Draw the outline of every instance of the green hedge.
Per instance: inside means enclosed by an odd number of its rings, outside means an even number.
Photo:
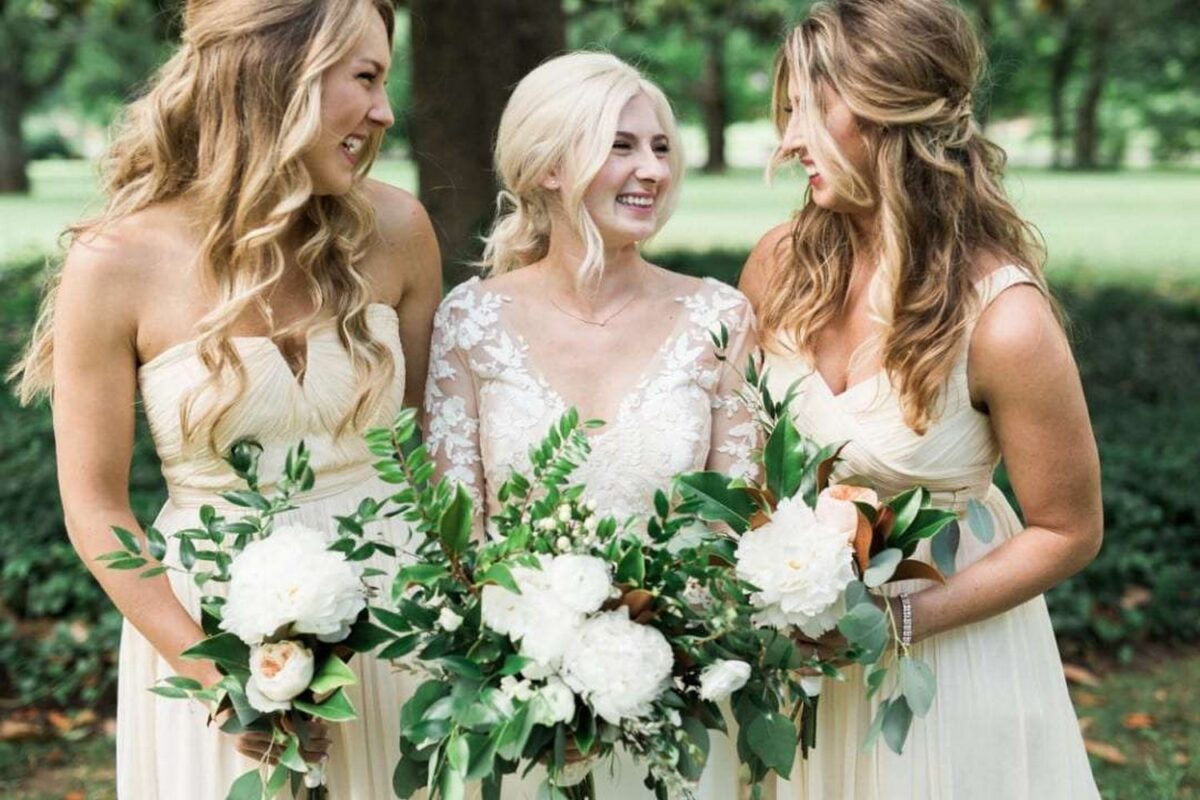
[[[1102,456],[1107,541],[1099,557],[1085,572],[1049,593],[1049,600],[1057,631],[1066,645],[1132,648],[1138,640],[1189,641],[1200,639],[1200,546],[1198,497],[1192,475],[1200,461],[1200,406],[1194,397],[1197,388],[1196,353],[1200,352],[1200,312],[1195,304],[1131,290],[1111,289],[1095,292],[1076,287],[1059,292],[1073,322],[1073,335]],[[119,619],[75,555],[64,532],[56,488],[52,430],[46,405],[21,410],[6,392],[0,408],[0,700],[57,704],[96,703],[112,695]],[[0,361],[8,365],[16,357],[34,318],[40,264],[23,264],[0,270]],[[164,497],[157,465],[144,425],[140,426],[132,473],[131,499],[140,519],[150,519]],[[659,262],[684,272],[731,280],[744,260],[744,253],[678,254],[660,256]]]

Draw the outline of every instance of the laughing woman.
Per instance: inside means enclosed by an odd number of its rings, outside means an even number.
[[[466,283],[449,294],[437,312],[427,392],[427,442],[442,474],[463,482],[474,495],[478,530],[499,504],[497,492],[513,470],[528,472],[528,452],[568,408],[607,422],[591,439],[592,456],[574,473],[604,515],[645,518],[654,514],[653,494],[677,473],[709,467],[739,473],[749,471],[754,429],[736,393],[737,375],[716,361],[708,334],[723,323],[730,332],[732,363],[741,364],[754,339],[749,304],[740,293],[720,283],[673,274],[644,260],[639,247],[668,221],[682,177],[683,163],[672,111],[660,90],[614,56],[579,52],[548,61],[519,82],[502,116],[495,155],[503,208],[489,238],[484,260],[491,277]],[[618,757],[614,769],[597,768],[597,792],[602,800],[654,797],[641,783],[646,770]],[[730,744],[715,741],[700,796],[721,800],[737,797],[737,769]],[[519,784],[510,779],[505,798],[534,798],[538,781]]]
[[[364,178],[392,118],[383,84],[390,61],[393,12],[389,0],[194,0],[187,5],[182,44],[143,98],[133,104],[108,156],[106,208],[100,218],[77,225],[57,288],[47,302],[24,364],[21,388],[25,400],[52,390],[61,494],[71,541],[126,620],[120,652],[117,735],[117,786],[122,800],[221,800],[236,777],[256,763],[238,752],[260,753],[262,741],[235,740],[207,723],[207,708],[151,695],[149,687],[176,673],[209,685],[221,678],[212,662],[184,660],[180,653],[201,638],[197,587],[175,571],[151,580],[101,567],[95,556],[113,548],[109,525],[138,530],[127,499],[136,395],[141,395],[170,495],[155,524],[164,533],[195,526],[201,504],[236,513],[218,494],[240,484],[220,456],[236,439],[250,436],[263,443],[263,478],[278,475],[286,449],[303,438],[311,451],[317,489],[298,498],[289,520],[319,528],[356,508],[361,498],[391,493],[375,479],[360,431],[390,419],[406,397],[414,405],[422,395],[432,315],[441,292],[437,247],[424,211],[410,195]],[[329,790],[334,797],[378,800],[390,797],[404,687],[387,665],[366,658],[355,662],[361,678],[352,695],[361,719],[335,727],[329,744]],[[398,525],[388,533],[399,546],[409,534]]]
[[[1102,530],[1098,460],[1077,369],[1048,295],[1035,238],[1003,193],[1001,151],[983,137],[972,119],[972,101],[984,54],[964,13],[943,0],[835,0],[819,3],[787,39],[778,62],[774,107],[782,158],[804,165],[810,188],[803,208],[760,242],[744,272],[742,287],[755,305],[776,390],[798,381],[792,411],[802,432],[824,442],[848,440],[835,478],[867,481],[886,495],[914,485],[928,486],[936,504],[964,513],[955,573],[943,584],[901,582],[892,598],[902,643],[934,668],[939,688],[930,714],[915,721],[901,756],[880,745],[861,749],[875,710],[864,697],[861,670],[849,667],[845,683],[826,682],[817,723],[817,747],[781,788],[780,797],[873,800],[998,800],[1089,799],[1098,797],[1066,686],[1043,593],[1086,565],[1098,551]],[[991,479],[1001,456],[1025,516],[1021,522]],[[929,561],[927,544],[916,555]]]

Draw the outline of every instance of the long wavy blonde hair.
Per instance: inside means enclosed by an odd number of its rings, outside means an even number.
[[[973,93],[985,65],[985,54],[968,18],[945,0],[830,0],[815,4],[806,20],[789,34],[776,61],[772,115],[781,137],[788,124],[789,87],[799,94],[804,109],[805,143],[835,191],[856,205],[874,208],[878,216],[878,270],[871,284],[870,307],[886,332],[865,349],[878,358],[898,392],[908,426],[922,434],[938,412],[938,399],[979,304],[972,286],[972,260],[982,252],[993,253],[1025,269],[1045,292],[1040,238],[1009,202],[1002,183],[1004,151],[983,136],[972,114]],[[839,315],[849,291],[854,260],[869,244],[860,240],[848,216],[819,207],[810,196],[794,216],[790,236],[782,245],[786,267],[773,273],[759,317],[765,342],[785,333],[801,351],[811,354],[816,335]],[[858,175],[824,128],[822,89],[836,91],[856,117],[864,134],[870,174]],[[777,151],[774,166],[794,155]]]
[[[96,217],[70,226],[64,234],[68,243],[102,232],[105,227],[152,205],[183,196],[204,227],[196,267],[204,283],[215,288],[218,302],[196,325],[195,348],[210,377],[179,409],[186,439],[204,435],[215,449],[217,426],[245,392],[247,374],[233,342],[233,327],[249,311],[263,316],[275,337],[307,329],[320,317],[332,317],[362,388],[338,430],[359,426],[380,403],[395,371],[389,350],[372,337],[365,318],[371,295],[360,265],[375,230],[374,210],[357,181],[346,195],[316,195],[301,156],[317,141],[321,129],[322,79],[325,71],[345,56],[378,13],[392,41],[395,14],[389,0],[190,0],[186,7],[181,47],[158,72],[145,95],[127,107],[102,165],[105,209]],[[27,352],[9,374],[19,378],[18,395],[26,403],[52,391],[54,307],[58,275],[51,279]],[[304,277],[314,314],[279,330],[274,327],[268,297],[285,273],[289,254]],[[383,133],[377,131],[366,145],[356,171],[363,178],[378,152]],[[200,396],[232,385],[202,412],[195,412]],[[292,252],[285,250],[285,237],[298,236],[300,243]]]
[[[608,53],[581,51],[552,58],[531,71],[516,86],[502,114],[493,159],[503,188],[498,197],[496,222],[485,240],[485,249],[479,266],[496,275],[536,262],[548,253],[552,211],[561,201],[563,213],[586,246],[585,256],[576,273],[579,286],[593,284],[602,275],[604,247],[601,236],[584,203],[586,190],[611,153],[620,115],[628,101],[642,93],[650,100],[671,148],[667,159],[673,180],[659,203],[658,229],[667,222],[674,208],[684,171],[683,154],[671,105],[660,89],[628,64]],[[563,184],[563,199],[542,184],[555,170]]]

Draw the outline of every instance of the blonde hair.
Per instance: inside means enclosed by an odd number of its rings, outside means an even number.
[[[633,67],[608,53],[583,51],[552,58],[528,73],[514,89],[501,118],[494,154],[495,167],[502,186],[497,201],[497,216],[479,265],[496,275],[534,263],[547,255],[552,213],[560,195],[544,188],[542,183],[554,170],[564,182],[563,213],[587,250],[576,275],[580,286],[598,280],[603,270],[603,240],[582,200],[589,185],[610,155],[621,111],[638,94],[647,96],[671,145],[668,162],[673,180],[660,200],[659,229],[673,212],[685,166],[674,116],[665,94]]]
[[[106,206],[98,217],[69,226],[64,236],[73,243],[149,206],[185,195],[204,227],[196,267],[205,284],[215,287],[219,302],[197,323],[196,350],[210,377],[180,407],[185,439],[207,432],[209,446],[216,448],[215,428],[244,393],[247,374],[232,340],[233,325],[250,309],[259,312],[279,335],[306,329],[318,314],[330,311],[362,388],[338,431],[361,424],[380,403],[395,371],[389,350],[372,337],[365,317],[371,294],[360,264],[375,229],[374,212],[358,181],[343,195],[314,195],[311,177],[300,159],[321,134],[322,77],[367,30],[373,14],[381,15],[391,41],[395,16],[389,0],[190,0],[186,7],[182,45],[157,74],[146,94],[128,107],[102,165]],[[24,404],[52,391],[53,310],[59,276],[53,276],[26,353],[9,375],[20,378],[18,393]],[[268,296],[287,270],[284,237],[299,232],[301,241],[293,254],[314,306],[314,315],[277,332],[273,328]],[[221,388],[231,376],[234,390],[191,419],[199,396]],[[365,146],[355,173],[364,177],[378,152],[383,132],[376,132]]]
[[[853,204],[876,208],[879,226],[879,267],[872,284],[871,307],[886,329],[883,339],[870,344],[899,394],[908,426],[922,434],[937,413],[937,403],[978,303],[972,284],[971,262],[981,251],[997,254],[1024,268],[1045,292],[1040,238],[1007,199],[1002,182],[1004,151],[983,136],[972,115],[972,95],[985,64],[985,53],[966,15],[945,0],[831,0],[815,4],[806,20],[791,32],[777,57],[773,97],[773,119],[780,135],[788,127],[788,87],[798,91],[805,112],[805,143],[835,191]],[[772,274],[759,318],[765,341],[785,332],[802,352],[811,353],[816,334],[839,314],[848,291],[855,255],[863,249],[848,216],[816,206],[810,197],[794,216],[784,267]],[[871,175],[859,175],[838,150],[823,123],[822,86],[838,93],[862,126]],[[779,150],[772,166],[790,157]]]

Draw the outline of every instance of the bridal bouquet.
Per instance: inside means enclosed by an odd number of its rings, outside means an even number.
[[[733,554],[726,539],[683,531],[689,518],[673,512],[666,494],[656,497],[656,515],[639,527],[604,516],[568,478],[589,452],[585,430],[572,409],[532,451],[529,475],[514,473],[497,493],[502,505],[485,542],[472,537],[473,503],[464,487],[429,480],[433,468],[423,447],[415,445],[412,412],[403,412],[393,427],[367,435],[382,478],[403,486],[391,500],[395,510],[425,535],[415,562],[399,568],[392,587],[396,610],[372,609],[377,621],[391,631],[392,640],[380,653],[429,676],[401,710],[401,758],[394,775],[394,790],[407,798],[423,787],[444,800],[463,797],[467,782],[482,781],[484,798],[499,798],[503,776],[545,766],[544,797],[594,798],[593,770],[620,745],[647,769],[646,785],[663,796],[690,795],[707,759],[710,728],[725,728],[717,703],[748,682],[754,669],[737,648],[717,644],[737,635],[756,643],[761,639],[788,640],[774,632],[751,632],[745,587],[723,563]],[[769,739],[769,726],[755,735]]]
[[[304,758],[314,719],[335,723],[357,718],[344,689],[358,680],[347,663],[355,652],[368,652],[379,643],[378,631],[368,621],[367,603],[370,591],[363,579],[379,572],[362,568],[361,562],[378,550],[395,555],[392,546],[364,535],[362,523],[377,515],[378,505],[366,500],[354,516],[338,520],[339,536],[299,525],[277,524],[276,517],[290,508],[293,495],[311,489],[315,481],[303,443],[287,454],[285,474],[270,497],[259,491],[257,467],[261,446],[248,439],[235,444],[226,460],[247,484],[247,490],[223,493],[224,500],[248,510],[244,516],[228,520],[206,504],[199,511],[200,527],[181,530],[168,537],[149,525],[145,530],[146,548],[129,530],[113,527],[123,548],[98,557],[114,569],[142,569],[142,578],[174,571],[186,574],[202,589],[218,583],[227,587],[221,594],[209,592],[202,595],[202,625],[207,637],[183,653],[184,658],[213,660],[225,678],[209,688],[190,678],[174,675],[150,690],[164,697],[200,700],[211,704],[213,718],[228,714],[220,729],[232,734],[254,731],[271,735],[279,762],[266,776],[258,768],[241,775],[230,788],[230,798],[273,798],[289,781],[294,794],[303,783],[312,797],[323,797],[324,763],[308,763]]]
[[[790,395],[777,402],[771,395],[764,376],[752,360],[744,371],[747,385],[754,393],[765,444],[760,452],[761,482],[737,481],[717,472],[700,472],[677,476],[675,489],[684,500],[679,509],[732,530],[737,540],[731,563],[738,577],[751,586],[752,624],[759,628],[815,640],[836,628],[850,645],[838,660],[863,664],[868,698],[881,695],[864,747],[871,746],[881,734],[892,751],[901,752],[914,716],[923,716],[932,705],[936,684],[932,670],[900,642],[899,625],[881,589],[888,582],[913,579],[944,580],[942,570],[912,557],[919,542],[931,538],[935,562],[952,572],[958,533],[955,513],[932,507],[930,492],[918,487],[881,501],[871,488],[829,483],[842,445],[821,446],[799,434],[788,412]],[[808,679],[790,687],[794,715],[800,718],[799,743],[804,751],[815,745],[815,716],[821,680]],[[743,727],[779,711],[786,695],[768,691],[744,692],[732,709]],[[739,743],[739,750],[757,782],[772,768],[785,777],[791,761],[770,759]],[[833,665],[814,656],[811,673],[841,678]],[[713,336],[720,355],[725,347],[723,334]]]

